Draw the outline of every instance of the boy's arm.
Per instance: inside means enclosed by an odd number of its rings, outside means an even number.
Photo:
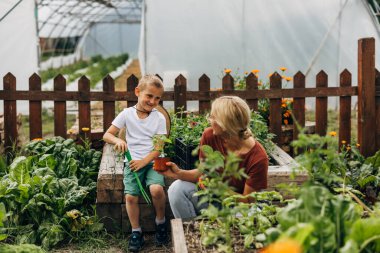
[[[133,171],[137,171],[149,164],[152,161],[160,155],[160,152],[156,151],[152,151],[145,157],[141,160],[132,160],[129,164],[130,169]]]
[[[117,151],[121,152],[125,152],[127,149],[127,145],[126,141],[116,137],[116,135],[119,130],[120,129],[113,125],[111,125],[103,136],[103,140],[106,142],[110,144],[114,144],[116,146],[114,147]]]

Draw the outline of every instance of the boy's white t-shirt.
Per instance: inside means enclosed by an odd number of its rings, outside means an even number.
[[[120,129],[126,126],[126,137],[127,145],[133,160],[141,160],[150,153],[153,149],[153,139],[154,135],[160,134],[165,135],[167,134],[166,124],[166,120],[163,114],[155,109],[144,119],[140,119],[137,114],[137,110],[133,107],[129,107],[120,112],[117,117],[113,120],[112,125],[113,125]]]

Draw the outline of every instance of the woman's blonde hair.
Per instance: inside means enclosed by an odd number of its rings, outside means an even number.
[[[239,97],[235,96],[223,96],[218,98],[212,103],[211,110],[211,115],[215,121],[229,137],[233,136],[237,136],[241,139],[246,139],[253,135],[249,127],[251,116],[251,111],[248,105],[244,100]]]
[[[140,80],[137,87],[142,91],[143,90],[149,85],[153,85],[157,88],[163,89],[164,88],[162,80],[158,77],[157,76],[148,74],[148,75],[143,76]]]

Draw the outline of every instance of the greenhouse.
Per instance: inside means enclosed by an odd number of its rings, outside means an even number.
[[[0,252],[164,252],[185,253],[205,252],[304,253],[325,252],[348,253],[380,252],[380,53],[380,6],[377,0],[266,1],[254,0],[178,0],[7,0],[0,2],[0,74],[2,78],[0,92]]]

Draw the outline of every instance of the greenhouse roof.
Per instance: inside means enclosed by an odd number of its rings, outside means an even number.
[[[71,37],[83,35],[92,25],[102,23],[109,23],[132,24],[141,22],[141,18],[142,0],[37,0],[37,9],[38,21],[39,37],[51,38],[58,37]]]

